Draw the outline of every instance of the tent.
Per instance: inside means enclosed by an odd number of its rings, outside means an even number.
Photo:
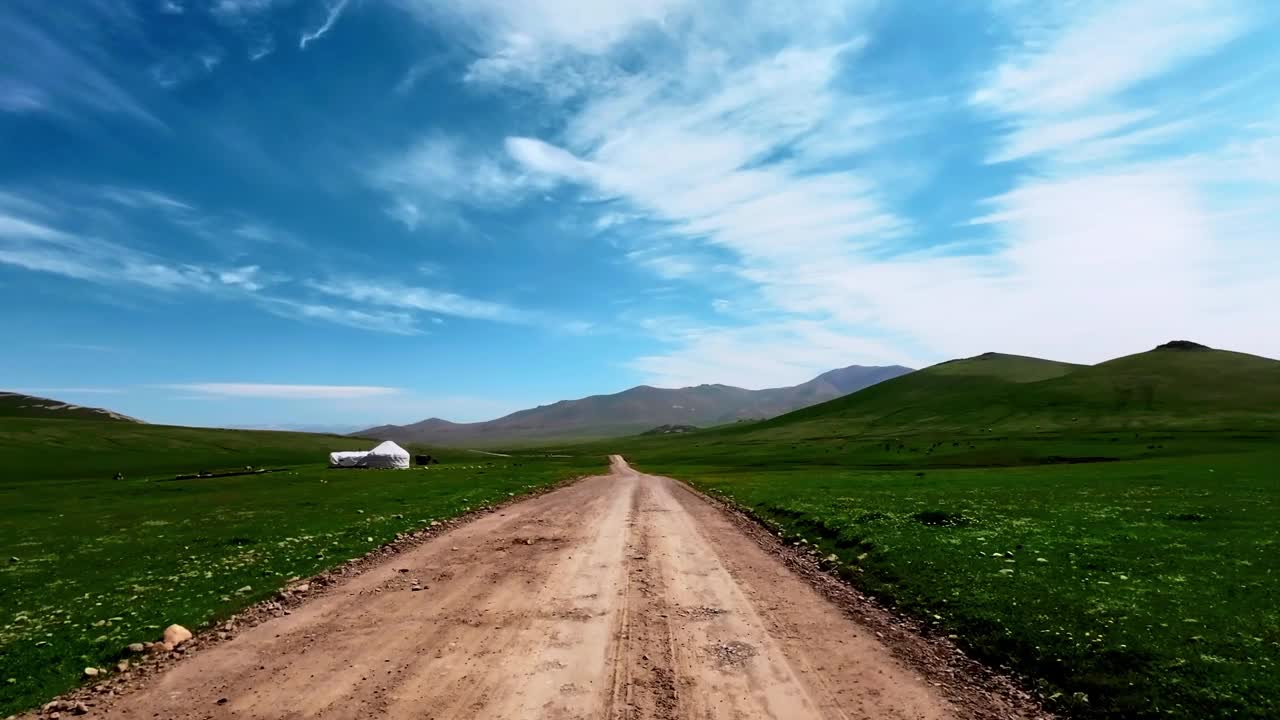
[[[340,451],[329,453],[329,467],[334,468],[378,468],[407,469],[410,465],[410,456],[408,452],[393,442],[387,441],[368,451]]]
[[[363,467],[364,460],[368,454],[368,451],[339,451],[330,453],[329,458],[329,463],[330,467]]]
[[[406,469],[410,467],[410,454],[404,449],[392,441],[385,441],[369,452],[365,459],[366,467],[379,468]]]

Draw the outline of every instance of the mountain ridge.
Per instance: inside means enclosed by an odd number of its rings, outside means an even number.
[[[746,419],[768,418],[837,397],[913,371],[903,366],[850,366],[822,373],[808,381],[793,386],[752,390],[721,384],[707,384],[671,389],[640,385],[612,394],[599,394],[520,410],[493,420],[470,423],[455,423],[436,417],[404,425],[382,425],[355,432],[353,436],[444,445],[480,445],[599,438],[635,434],[663,425],[711,426]]]

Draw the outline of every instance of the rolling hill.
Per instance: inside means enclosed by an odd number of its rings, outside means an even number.
[[[731,432],[810,436],[829,434],[928,432],[1010,432],[1063,430],[1119,430],[1130,428],[1222,427],[1245,430],[1256,427],[1275,427],[1280,420],[1280,361],[1177,341],[1149,351],[1087,366],[1019,356],[992,353],[946,362],[881,383],[856,393],[752,425],[735,428]]]
[[[105,409],[79,406],[51,399],[12,392],[0,391],[0,417],[44,418],[94,420],[103,420],[139,423],[143,421]]]
[[[642,432],[663,425],[711,426],[746,419],[767,418],[838,397],[911,372],[909,368],[898,366],[876,367],[852,366],[826,372],[807,382],[791,387],[751,390],[719,384],[673,389],[638,386],[619,393],[563,401],[517,412],[492,421],[473,423],[453,423],[436,417],[404,426],[386,425],[352,433],[357,436],[451,446],[468,445],[489,445],[613,437]]]

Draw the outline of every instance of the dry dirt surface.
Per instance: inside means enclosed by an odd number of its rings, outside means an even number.
[[[146,679],[135,690],[94,705],[89,716],[120,719],[307,718],[533,718],[916,719],[1029,717],[1037,715],[978,685],[967,690],[953,666],[931,669],[819,592],[733,517],[676,481],[638,473],[616,456],[610,472],[480,517],[406,551],[281,615],[197,653]]]

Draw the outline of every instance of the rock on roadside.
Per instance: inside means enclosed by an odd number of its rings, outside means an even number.
[[[163,633],[163,641],[166,646],[176,647],[192,638],[192,633],[182,625],[174,624],[166,628]]]

